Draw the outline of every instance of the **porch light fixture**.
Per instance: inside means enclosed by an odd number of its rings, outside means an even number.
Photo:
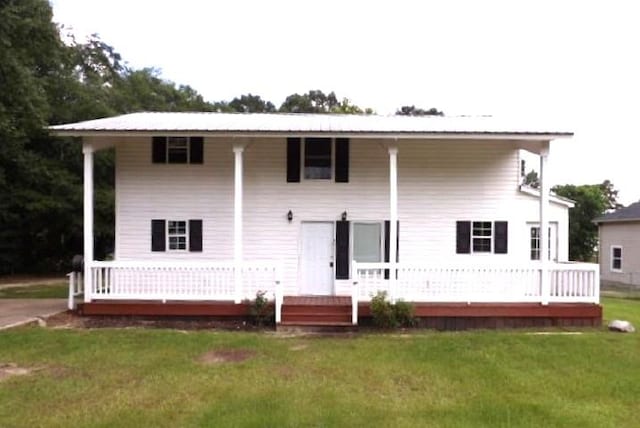
[[[346,221],[347,219],[347,212],[345,211],[343,211],[341,215],[341,219],[342,221]]]
[[[291,210],[289,210],[287,214],[287,219],[290,223],[291,222],[293,218],[293,214]]]

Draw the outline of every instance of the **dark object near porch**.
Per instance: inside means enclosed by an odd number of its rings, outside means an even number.
[[[71,266],[72,271],[75,272],[82,272],[84,269],[84,257],[81,255],[74,255],[72,259]]]

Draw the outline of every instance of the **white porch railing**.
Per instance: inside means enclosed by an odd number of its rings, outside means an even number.
[[[464,302],[468,303],[493,302],[509,303],[518,302],[554,302],[599,303],[599,268],[598,264],[576,263],[550,263],[546,266],[549,277],[549,295],[544,297],[541,287],[541,269],[539,264],[533,263],[517,266],[507,264],[503,265],[471,266],[465,265],[451,266],[402,263],[396,264],[397,274],[395,285],[388,279],[392,274],[390,263],[359,263],[353,262],[354,300],[367,301],[379,291],[386,290],[391,298],[415,302]]]
[[[274,262],[245,262],[238,267],[232,262],[141,261],[94,261],[90,263],[91,273],[90,300],[103,299],[132,300],[182,300],[193,301],[204,300],[233,301],[238,302],[243,299],[255,299],[257,291],[265,291],[268,298],[275,298],[277,285],[280,281],[280,267]],[[239,268],[239,275],[235,274]]]
[[[68,297],[68,310],[75,310],[75,297],[81,295],[84,291],[84,287],[83,274],[80,272],[71,272],[67,274],[69,280]]]

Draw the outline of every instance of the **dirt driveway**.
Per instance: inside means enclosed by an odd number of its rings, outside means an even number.
[[[67,299],[0,299],[0,330],[9,328],[35,321],[39,318],[44,318],[67,310]]]

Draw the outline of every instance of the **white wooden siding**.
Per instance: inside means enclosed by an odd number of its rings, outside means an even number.
[[[529,230],[526,223],[538,221],[538,199],[518,192],[518,149],[507,142],[446,140],[442,141],[398,141],[398,169],[400,237],[400,260],[410,262],[439,262],[527,261],[529,257]],[[116,196],[116,256],[119,260],[180,258],[212,260],[232,260],[233,254],[233,165],[232,140],[206,138],[204,146],[204,163],[200,165],[177,165],[151,164],[151,139],[132,139],[117,141]],[[381,221],[389,218],[389,159],[385,140],[351,139],[349,183],[337,183],[326,180],[303,180],[299,183],[286,183],[286,141],[282,139],[249,140],[244,153],[244,258],[249,259],[275,259],[283,261],[285,294],[298,293],[298,276],[301,221],[337,221],[345,210],[350,221]],[[504,255],[455,255],[455,220],[509,221],[509,253]],[[150,251],[150,222],[151,218],[176,219],[202,218],[203,222],[203,253],[175,252],[154,253]],[[560,238],[559,259],[566,260],[567,224],[567,208],[552,204],[549,220],[558,222]],[[337,294],[348,294],[349,281],[336,281]],[[291,209],[294,221],[288,222],[286,216]]]

